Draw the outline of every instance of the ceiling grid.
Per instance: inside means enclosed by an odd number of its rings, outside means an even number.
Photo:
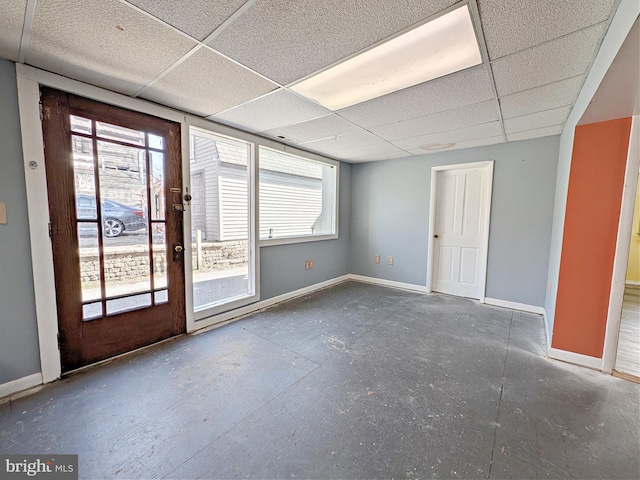
[[[559,134],[574,104],[620,0],[590,0],[586,9],[584,0],[509,0],[370,0],[366,2],[351,0],[247,0],[233,0],[213,3],[206,0],[7,0],[0,24],[0,56],[130,96],[139,97],[337,159],[353,162],[375,161]],[[300,81],[429,21],[468,3],[483,63],[333,112],[291,89]]]

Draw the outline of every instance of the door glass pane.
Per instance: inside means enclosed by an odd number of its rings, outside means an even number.
[[[148,134],[148,138],[149,148],[157,149],[162,150],[164,149],[164,138],[160,136],[153,134]]]
[[[102,302],[95,302],[89,304],[83,305],[83,320],[89,320],[103,317],[102,316]]]
[[[101,274],[99,250],[98,233],[97,223],[85,222],[78,222],[78,233],[79,255],[80,270],[82,294],[82,301],[85,302],[102,298],[101,289]]]
[[[76,135],[72,135],[72,150],[74,166],[74,176],[76,200],[76,214],[78,219],[85,220],[97,220],[95,171],[94,164],[93,145],[91,139]]]
[[[168,291],[166,290],[162,290],[154,293],[154,300],[156,305],[162,303],[164,303],[168,302]]]
[[[165,228],[164,223],[157,223],[152,223],[153,233],[153,244],[152,242],[153,253],[154,289],[165,288],[167,287],[167,256],[166,251]]]
[[[122,298],[107,300],[106,305],[107,311],[107,315],[110,315],[121,312],[151,306],[151,293],[145,293],[143,294],[129,296]]]
[[[165,220],[164,169],[164,153],[158,152],[150,151],[151,187],[151,220]]]
[[[193,285],[194,307],[197,311],[254,294],[254,283],[249,270],[250,195],[249,171],[251,155],[250,143],[219,136],[193,129],[190,136],[191,180],[191,195],[193,262]]]
[[[71,128],[72,132],[83,133],[88,135],[92,135],[92,127],[91,120],[89,119],[77,116],[71,115],[70,118]]]
[[[145,146],[145,136],[143,132],[122,127],[102,122],[96,122],[96,133],[98,137],[141,146]]]

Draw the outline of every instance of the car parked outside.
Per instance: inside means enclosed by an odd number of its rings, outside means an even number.
[[[143,209],[133,207],[107,199],[101,201],[101,210],[103,221],[103,235],[110,238],[117,237],[121,235],[124,231],[131,232],[146,229],[147,224]],[[83,194],[76,194],[76,208],[78,220],[87,220],[96,219],[97,215],[95,197]],[[79,222],[78,227],[81,233],[95,231],[94,223],[85,222]]]

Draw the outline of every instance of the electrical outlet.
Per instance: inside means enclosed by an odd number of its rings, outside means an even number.
[[[305,263],[305,270],[309,270],[313,268],[313,261],[311,260],[306,260]]]
[[[379,264],[380,264],[381,259],[380,255],[375,255],[374,259],[374,263]]]
[[[394,258],[393,256],[389,256],[387,260],[387,264],[389,265],[393,265],[394,263]]]

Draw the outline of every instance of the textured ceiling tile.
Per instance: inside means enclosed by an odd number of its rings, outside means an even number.
[[[286,90],[282,89],[245,104],[211,117],[211,120],[238,127],[255,132],[259,132],[286,125],[295,124],[330,114],[329,110]]]
[[[199,40],[203,40],[218,27],[240,7],[244,4],[246,0],[226,0],[222,2],[212,2],[208,0],[126,0],[130,3]]]
[[[479,66],[446,76],[341,110],[337,113],[342,116],[365,128],[369,128],[415,118],[493,99],[493,93],[485,67]]]
[[[607,20],[618,0],[508,0],[479,0],[478,5],[489,55],[492,60],[571,33]]]
[[[495,101],[489,101],[442,112],[426,116],[371,128],[371,132],[387,140],[394,140],[413,137],[450,130],[454,130],[473,125],[494,121],[499,119],[497,108]]]
[[[504,139],[502,135],[494,136],[460,142],[446,148],[436,150],[412,149],[408,151],[414,155],[423,155],[432,153],[436,153],[445,151],[458,150],[468,148],[478,147],[504,143]]]
[[[507,134],[507,139],[509,142],[522,140],[541,137],[555,135],[560,135],[563,129],[563,125],[554,125],[556,126],[547,127],[531,130]]]
[[[0,58],[6,58],[14,61],[18,59],[20,45],[25,15],[27,0],[10,0],[2,3],[1,7],[2,11],[0,15]]]
[[[360,158],[365,156],[398,155],[407,156],[408,153],[388,142],[384,142],[382,143],[377,143],[354,148],[348,148],[341,150],[338,156],[343,159]]]
[[[264,132],[262,132],[272,137],[283,136],[287,138],[283,141],[291,141],[294,143],[303,143],[342,135],[362,132],[363,130],[333,113],[316,119],[293,125],[277,128]]]
[[[400,153],[388,154],[377,154],[351,158],[352,157],[345,158],[341,158],[349,163],[361,163],[373,161],[381,161],[395,159],[403,158],[411,156],[413,154],[400,150]]]
[[[182,63],[150,87],[144,90],[140,96],[150,100],[204,116],[228,109],[241,104],[275,89],[277,85],[216,53],[205,47],[201,47],[198,51],[189,57]]]
[[[583,74],[587,71],[598,50],[599,44],[605,32],[606,24],[599,24],[594,26],[515,54],[504,57],[492,63],[493,72],[499,97]]]
[[[194,41],[116,0],[37,0],[26,63],[88,83],[127,94],[133,94],[171,65],[196,45]]]
[[[307,143],[301,146],[306,149],[328,154],[333,155],[343,152],[350,149],[355,149],[361,147],[365,147],[377,144],[385,143],[383,140],[370,133],[363,130],[357,133],[348,134]]]
[[[453,4],[457,0],[370,0],[366,1],[324,0],[259,0],[210,43],[214,48],[262,74],[279,82],[284,85],[316,71],[349,55],[359,51],[440,11]]]
[[[522,116],[504,120],[505,133],[514,133],[522,131],[531,130],[556,125],[563,124],[567,118],[571,110],[572,106],[566,106]]]
[[[560,106],[573,105],[579,93],[584,80],[584,76],[579,76],[509,95],[501,98],[500,102],[503,118],[510,118],[550,109]]]
[[[411,151],[415,149],[420,149],[423,145],[442,144],[454,143],[456,144],[482,138],[493,137],[502,135],[501,123],[497,121],[479,125],[477,125],[461,129],[416,137],[398,140],[391,142],[395,145],[405,150]]]

